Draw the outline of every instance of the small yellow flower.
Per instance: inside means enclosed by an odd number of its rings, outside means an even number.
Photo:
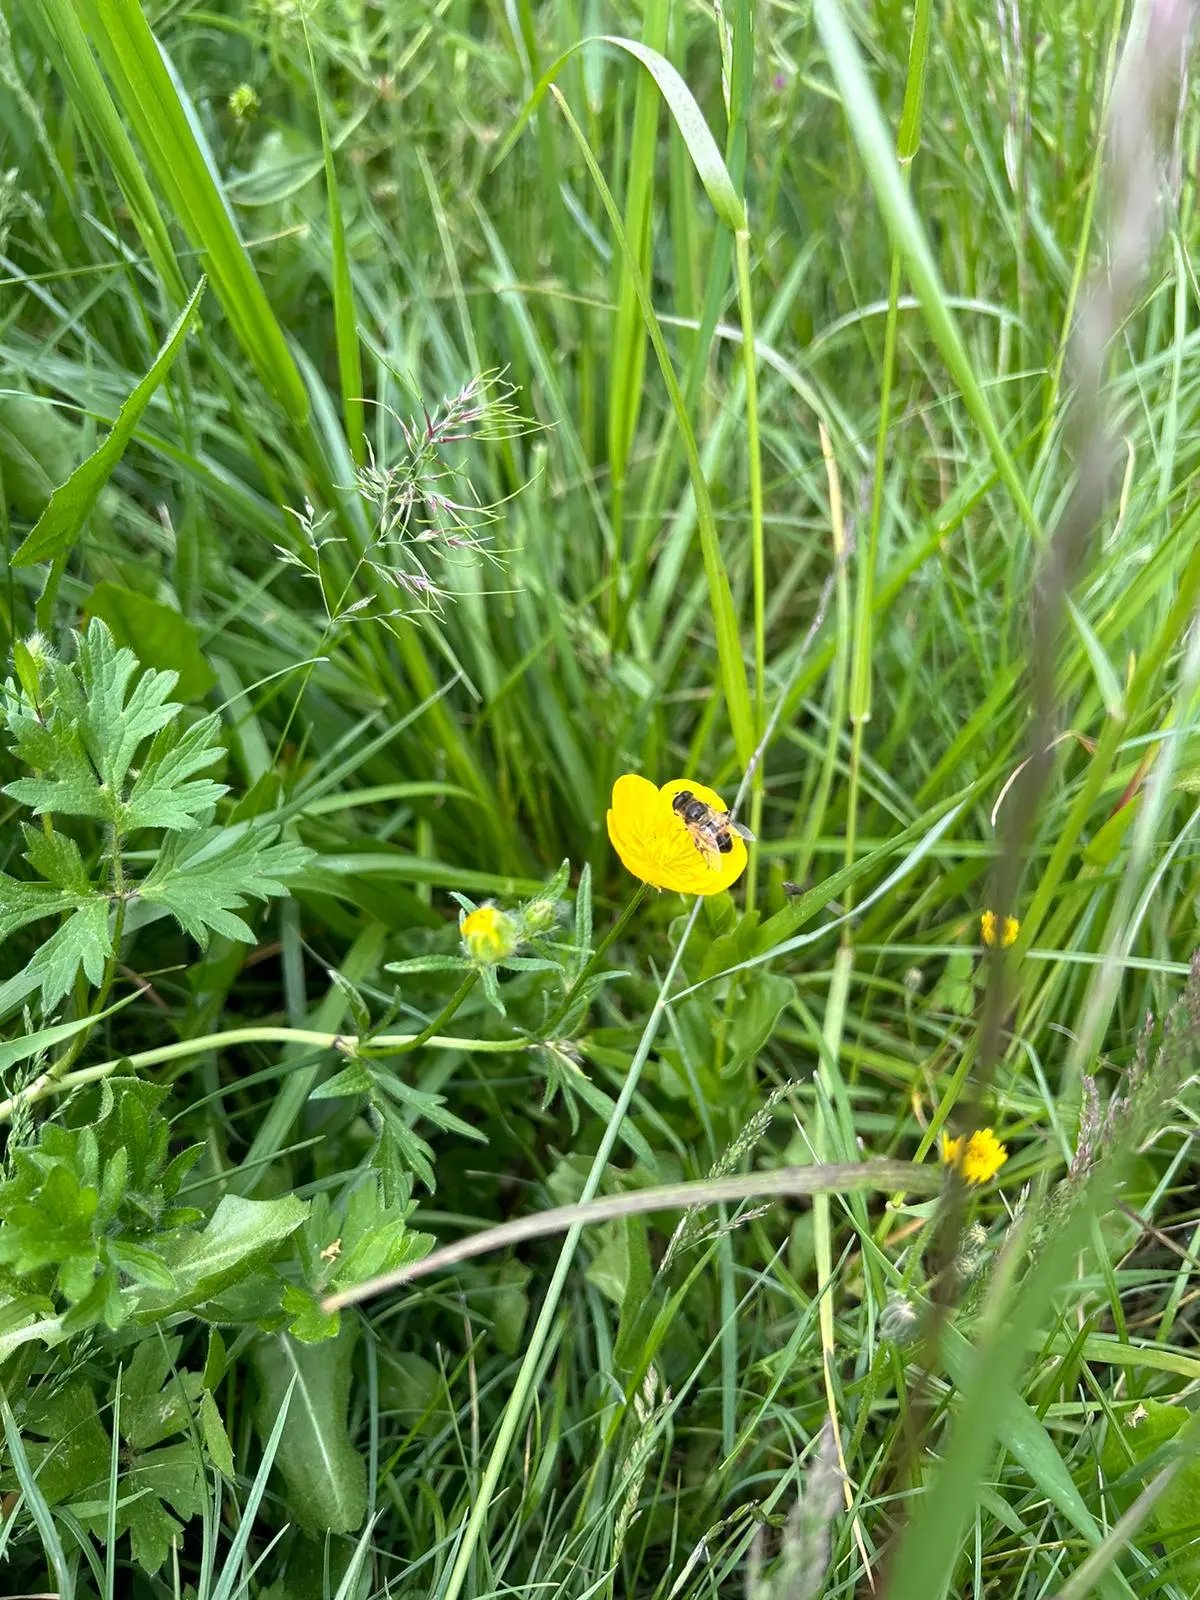
[[[981,933],[983,942],[988,948],[993,947],[999,942],[1002,948],[1006,949],[1012,946],[1017,939],[1020,929],[1020,923],[1015,917],[1006,916],[1004,920],[1003,931],[998,940],[998,919],[995,912],[986,909],[981,916]]]
[[[991,1180],[1008,1158],[1007,1148],[995,1136],[991,1127],[975,1131],[968,1137],[951,1138],[944,1132],[941,1137],[941,1154],[944,1164],[954,1167],[967,1184],[978,1185]]]
[[[681,816],[672,807],[673,796],[685,790],[716,811],[725,812],[724,801],[712,790],[692,779],[679,778],[658,787],[640,775],[624,774],[616,780],[606,821],[609,837],[624,866],[635,876],[654,887],[686,894],[713,895],[730,887],[744,871],[748,860],[744,841],[735,833],[731,835],[731,848],[726,852],[704,852],[693,838]]]
[[[477,908],[460,919],[460,931],[465,949],[472,959],[481,963],[493,963],[513,954],[519,942],[519,929],[514,919],[494,905],[489,903]]]

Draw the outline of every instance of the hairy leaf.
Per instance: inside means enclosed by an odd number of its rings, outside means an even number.
[[[291,1384],[295,1382],[277,1462],[286,1484],[291,1512],[300,1526],[314,1532],[352,1532],[361,1525],[367,1508],[365,1461],[349,1439],[347,1420],[352,1358],[358,1328],[347,1321],[337,1337],[319,1344],[303,1345],[285,1333],[259,1340],[253,1355],[261,1389],[257,1422],[264,1439],[268,1436]]]
[[[25,858],[40,876],[59,888],[73,895],[87,896],[91,891],[92,886],[78,846],[74,840],[51,829],[42,830],[23,825],[23,832],[26,842]]]
[[[175,725],[162,729],[153,741],[143,764],[132,784],[121,818],[125,829],[156,827],[171,830],[186,830],[198,827],[226,791],[226,786],[207,779],[196,779],[193,775],[223,759],[225,751],[217,739],[219,720],[213,714],[181,733]]]
[[[99,897],[84,902],[40,948],[30,965],[30,970],[37,973],[41,979],[43,1009],[49,1010],[70,991],[81,967],[92,986],[98,986],[102,979],[106,962],[113,948],[109,925],[109,907],[106,899]]]
[[[266,1201],[252,1201],[236,1195],[224,1195],[203,1231],[188,1236],[163,1254],[177,1284],[173,1291],[140,1290],[136,1305],[138,1317],[160,1317],[204,1302],[247,1275],[253,1266],[269,1257],[277,1247],[304,1222],[308,1206],[293,1195]]]
[[[76,902],[75,897],[50,884],[28,882],[0,873],[0,940],[5,939],[30,922],[72,909]]]
[[[254,936],[249,926],[236,912],[245,906],[247,897],[262,899],[287,893],[284,879],[302,870],[312,853],[292,839],[275,842],[278,829],[244,824],[234,828],[210,829],[196,835],[170,836],[149,876],[139,886],[144,900],[163,905],[204,949],[212,932],[243,942],[253,942]]]

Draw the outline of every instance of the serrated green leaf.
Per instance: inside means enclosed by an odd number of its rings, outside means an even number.
[[[113,821],[119,820],[123,785],[139,746],[173,719],[181,708],[169,700],[176,674],[151,671],[139,674],[137,659],[129,649],[118,649],[107,625],[95,617],[83,635],[76,634],[77,652],[74,663],[51,660],[46,662],[47,705],[41,708],[11,694],[4,713],[17,758],[41,776],[17,780],[4,791],[39,814],[51,811]]]
[[[14,753],[28,765],[46,769],[52,766],[55,777],[19,779],[5,786],[3,792],[39,815],[53,813],[86,817],[106,821],[115,821],[116,801],[111,794],[102,791],[74,732],[66,729],[60,741],[30,719],[29,730],[15,729]]]
[[[84,1379],[74,1379],[53,1391],[44,1390],[31,1400],[20,1418],[27,1456],[46,1501],[53,1506],[82,1493],[101,1481],[109,1469],[110,1441],[102,1423],[91,1385]]]
[[[28,923],[74,908],[76,897],[50,884],[18,880],[0,872],[0,940],[6,939]]]
[[[350,1442],[347,1421],[352,1359],[357,1329],[348,1321],[335,1339],[305,1346],[285,1333],[258,1341],[253,1352],[260,1385],[259,1428],[265,1439],[291,1385],[295,1383],[277,1463],[287,1486],[289,1507],[299,1525],[313,1532],[355,1532],[366,1515],[366,1472],[363,1457]]]
[[[204,1485],[202,1464],[195,1445],[180,1443],[135,1456],[122,1481],[122,1501],[117,1514],[117,1532],[130,1531],[133,1559],[148,1573],[157,1572],[168,1558],[172,1546],[180,1540],[184,1524],[204,1510]],[[91,1521],[92,1531],[100,1533],[95,1520]]]
[[[326,1237],[313,1243],[327,1248],[335,1237],[339,1246],[327,1284],[345,1288],[425,1256],[434,1243],[433,1236],[408,1229],[407,1220],[416,1207],[410,1198],[401,1201],[395,1196],[385,1203],[378,1177],[372,1173],[367,1181],[359,1183],[344,1204],[331,1213],[325,1224]]]
[[[128,446],[145,407],[170,370],[203,294],[205,281],[202,277],[168,334],[151,367],[120,408],[111,431],[94,452],[81,463],[54,491],[38,522],[11,558],[13,566],[23,566],[53,559],[72,546],[99,495]]]
[[[155,736],[142,766],[134,780],[122,810],[121,821],[126,830],[151,827],[172,830],[194,829],[206,821],[217,801],[227,792],[227,786],[208,779],[195,779],[194,774],[224,759],[225,750],[218,740],[219,719],[212,714],[181,733],[176,724],[163,729]]]
[[[202,1381],[199,1373],[174,1371],[183,1340],[177,1334],[164,1339],[152,1334],[139,1343],[124,1373],[119,1427],[121,1436],[133,1450],[144,1451],[187,1429],[191,1413],[191,1403],[201,1391]]]
[[[82,903],[39,949],[30,964],[29,970],[38,974],[41,982],[43,1008],[48,1011],[70,992],[80,968],[94,988],[101,984],[107,960],[113,949],[109,925],[111,912],[106,898],[97,897]]]
[[[51,829],[45,830],[33,828],[26,824],[22,829],[26,843],[25,858],[39,875],[57,887],[73,895],[86,896],[91,893],[92,886],[78,846],[74,840]]]
[[[158,733],[182,709],[169,699],[177,681],[175,672],[139,671],[138,659],[130,649],[118,647],[108,626],[96,617],[79,639],[75,669],[55,662],[55,709],[79,728],[88,757],[108,790],[119,795],[136,752],[144,740]]]
[[[354,1061],[340,1071],[332,1078],[312,1090],[308,1098],[315,1100],[338,1098],[371,1093],[374,1087],[373,1080],[364,1063],[360,1061]]]
[[[97,1191],[81,1183],[71,1165],[57,1160],[43,1174],[34,1151],[19,1150],[14,1175],[0,1186],[0,1214],[5,1218],[0,1233],[0,1261],[22,1274],[57,1263],[82,1263],[84,1290],[90,1284],[96,1255],[93,1221],[97,1208]]]
[[[291,838],[276,841],[277,828],[245,824],[235,828],[214,828],[195,835],[169,836],[151,873],[139,886],[139,893],[145,901],[163,905],[204,949],[212,932],[242,942],[254,942],[254,933],[236,911],[244,907],[248,897],[263,900],[288,893],[284,880],[302,870],[312,853]]]

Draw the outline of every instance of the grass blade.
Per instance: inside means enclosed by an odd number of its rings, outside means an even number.
[[[134,127],[149,168],[166,195],[181,226],[204,257],[206,270],[233,330],[264,385],[299,427],[308,417],[308,397],[280,327],[203,151],[158,43],[137,0],[80,0],[79,7],[89,36],[115,86],[119,104]]]
[[[0,1392],[0,1414],[15,1476],[38,1530],[46,1557],[54,1572],[58,1586],[58,1600],[74,1600],[74,1580],[49,1506],[30,1467],[18,1427],[6,1396]]]
[[[1041,530],[1028,494],[970,361],[917,212],[903,182],[874,92],[839,0],[816,0],[814,15],[843,101],[850,126],[895,246],[899,250],[934,339],[987,444],[997,468],[1027,529],[1037,539]]]
[[[319,122],[327,197],[330,236],[334,323],[346,437],[355,465],[362,466],[366,460],[364,388],[360,345],[339,185],[335,168],[324,103],[306,18],[301,14]]]
[[[149,370],[122,404],[111,429],[98,448],[76,468],[65,482],[54,489],[49,503],[33,529],[11,558],[14,566],[26,566],[57,558],[71,548],[109,478],[127,449],[146,406],[171,369],[203,295],[206,282],[202,277],[162,344]]]

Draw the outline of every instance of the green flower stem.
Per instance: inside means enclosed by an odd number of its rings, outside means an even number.
[[[137,1070],[224,1048],[253,1043],[297,1044],[335,1050],[351,1058],[359,1052],[359,1036],[274,1026],[252,1026],[192,1038],[103,1062],[59,1077],[48,1071],[11,1098],[0,1102],[0,1124],[10,1118],[17,1104],[31,1104],[53,1094],[106,1078],[122,1067]],[[527,1039],[482,1040],[432,1034],[378,1035],[364,1042],[364,1049],[402,1052],[415,1048],[418,1042],[429,1048],[481,1053],[518,1053],[531,1048]]]
[[[749,233],[743,229],[735,235],[738,295],[741,316],[750,502],[755,680],[754,697],[755,738],[761,738],[766,723],[765,572],[764,537],[764,505],[758,416],[755,331],[750,279]],[[757,761],[752,781],[750,827],[756,838],[761,828],[763,800],[764,763]],[[752,844],[745,888],[746,911],[755,909],[758,851]]]
[[[538,1374],[584,1225],[576,1222],[568,1232],[490,1452],[488,1462],[462,1533],[453,1566],[439,1600],[458,1600],[467,1581],[476,1547],[485,1530],[490,1506]],[[672,986],[700,909],[700,898],[696,898],[644,1029],[621,1092],[592,1163],[579,1198],[581,1205],[595,1198],[670,999]],[[641,899],[641,891],[592,959],[598,960]]]
[[[557,1011],[543,1030],[545,1036],[550,1037],[566,1015],[582,987],[596,972],[610,947],[626,929],[645,897],[650,886],[642,881],[632,898],[617,920],[603,938],[590,959],[568,991]]]
[[[479,977],[478,969],[469,972],[462,983],[449,1000],[441,1012],[419,1033],[413,1037],[409,1043],[393,1048],[392,1053],[407,1053],[428,1043],[437,1036],[440,1028],[454,1015],[470,993]]]

